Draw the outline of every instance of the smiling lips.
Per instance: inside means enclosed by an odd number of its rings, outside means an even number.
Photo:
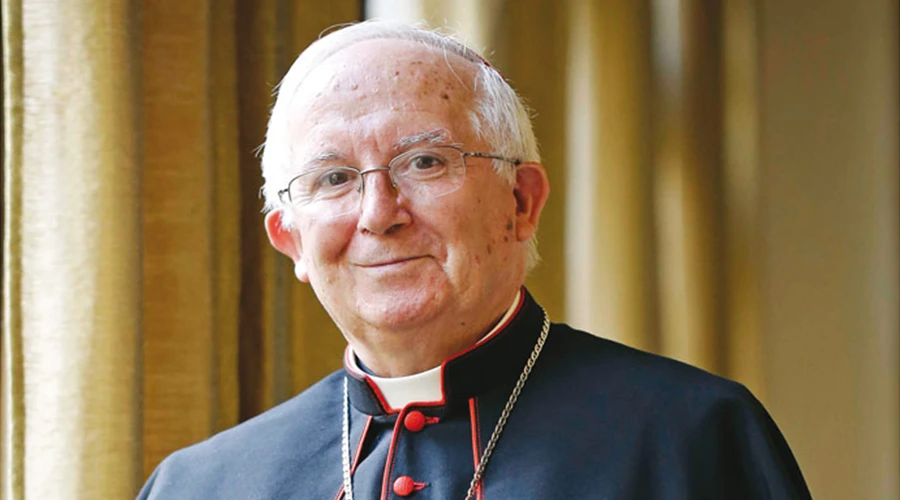
[[[408,262],[419,259],[425,256],[411,256],[413,257],[397,258],[389,259],[376,262],[372,263],[360,264],[359,267],[370,268],[374,268],[385,267],[402,264]]]

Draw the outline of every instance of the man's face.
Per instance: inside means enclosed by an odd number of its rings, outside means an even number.
[[[433,199],[417,199],[393,188],[386,172],[367,173],[360,207],[347,215],[328,219],[294,208],[293,257],[298,279],[310,282],[321,301],[351,342],[373,330],[386,332],[421,331],[423,327],[477,328],[486,320],[478,314],[508,306],[524,276],[523,231],[517,231],[517,204],[514,188],[494,172],[489,159],[467,158],[466,180],[457,191]],[[291,108],[292,160],[288,179],[302,172],[311,159],[319,158],[363,169],[386,165],[400,152],[435,143],[460,145],[464,151],[492,151],[473,134],[470,119],[474,68],[466,61],[414,43],[395,40],[374,40],[358,43],[329,57],[308,76],[296,93]]]

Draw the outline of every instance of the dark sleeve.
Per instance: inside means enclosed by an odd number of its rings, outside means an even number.
[[[733,393],[714,402],[702,418],[689,447],[692,482],[702,493],[702,498],[719,498],[757,500],[810,500],[811,496],[797,463],[783,436],[770,416],[756,398],[742,386],[735,384],[736,388]]]

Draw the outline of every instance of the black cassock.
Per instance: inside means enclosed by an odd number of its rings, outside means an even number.
[[[555,323],[490,460],[476,498],[491,500],[558,499],[807,499],[811,497],[791,450],[765,409],[743,386],[675,361],[646,353]],[[477,463],[542,328],[542,311],[526,291],[523,302],[506,326],[482,344],[443,363],[442,402],[387,411],[382,397],[363,373],[347,370],[336,372],[296,397],[259,416],[196,445],[172,454],[158,467],[139,494],[138,499],[337,499],[343,497],[341,446],[343,383],[347,376],[350,396],[350,452],[353,463],[353,492],[356,500],[393,498],[463,500]]]

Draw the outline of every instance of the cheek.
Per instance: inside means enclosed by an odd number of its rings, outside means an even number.
[[[356,224],[338,219],[333,221],[322,221],[311,224],[304,230],[303,248],[304,256],[311,266],[315,267],[335,263],[343,256]]]
[[[491,201],[485,197],[475,197],[466,213],[466,217],[459,223],[456,241],[463,243],[458,250],[466,254],[468,264],[480,267],[495,265],[498,260],[503,260],[509,245],[513,242],[512,233],[512,224],[514,205],[508,206]]]

